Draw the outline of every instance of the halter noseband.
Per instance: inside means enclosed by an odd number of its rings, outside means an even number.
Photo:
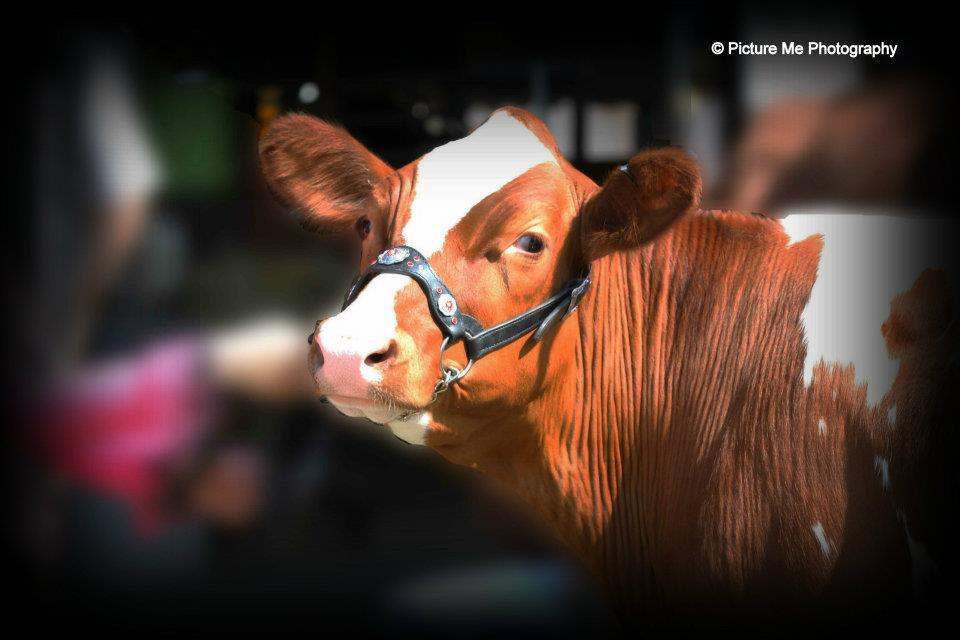
[[[356,279],[345,296],[341,311],[351,304],[374,276],[383,273],[401,274],[414,279],[425,293],[432,318],[444,337],[440,350],[440,377],[436,384],[431,402],[466,375],[476,360],[513,342],[534,330],[532,340],[537,343],[549,329],[575,310],[591,283],[589,269],[584,276],[567,282],[560,291],[536,307],[488,329],[484,329],[476,319],[462,312],[453,294],[434,271],[426,258],[414,248],[402,244],[385,250]],[[462,369],[442,362],[445,349],[463,340],[468,362]]]

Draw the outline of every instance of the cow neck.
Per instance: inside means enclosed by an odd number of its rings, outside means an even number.
[[[624,508],[618,491],[623,491],[624,462],[636,443],[636,426],[638,422],[641,371],[636,368],[648,349],[644,339],[645,297],[635,290],[640,275],[647,272],[646,256],[635,252],[613,254],[594,263],[595,287],[578,313],[571,374],[563,385],[558,385],[553,397],[544,397],[539,408],[545,482],[552,484],[559,508],[555,507],[555,522],[567,542],[598,571],[605,565],[617,563],[610,555],[618,553],[608,533],[608,525],[618,509]],[[627,546],[634,555],[639,548],[633,540]],[[633,556],[625,566],[633,566],[639,559]],[[564,415],[556,415],[555,407],[564,407]]]
[[[660,544],[663,522],[657,515],[663,493],[683,493],[684,463],[665,455],[663,432],[642,425],[668,424],[671,394],[680,372],[670,353],[677,338],[672,331],[680,305],[672,287],[676,287],[671,233],[640,251],[613,254],[593,262],[593,285],[575,314],[561,325],[556,340],[544,344],[550,350],[543,392],[522,411],[503,412],[492,410],[446,417],[457,424],[458,443],[463,437],[470,446],[436,446],[437,450],[454,462],[473,467],[500,481],[533,506],[568,547],[598,573],[618,582],[618,572],[623,572],[623,583],[636,584],[637,571],[647,571],[646,547]],[[667,486],[669,478],[682,481]]]
[[[613,254],[593,263],[594,283],[577,312],[562,325],[556,340],[544,346],[550,349],[546,382],[542,393],[522,412],[510,414],[487,412],[481,421],[477,417],[457,419],[459,432],[469,423],[472,460],[450,455],[451,460],[474,467],[501,481],[537,509],[565,544],[597,570],[611,551],[604,550],[608,541],[607,524],[619,505],[617,491],[623,472],[623,461],[629,449],[638,446],[635,432],[639,417],[639,381],[644,372],[635,368],[651,347],[643,341],[647,299],[645,278],[637,275],[648,272],[649,255],[634,252],[627,254]],[[510,438],[508,447],[503,443],[504,434]],[[635,556],[628,565],[638,562]]]
[[[680,308],[674,287],[683,276],[673,272],[672,241],[669,235],[640,251],[612,254],[593,263],[594,284],[578,310],[568,340],[557,340],[550,355],[550,367],[569,361],[568,374],[558,376],[522,416],[515,417],[505,431],[511,434],[511,447],[492,450],[477,467],[509,485],[540,512],[565,544],[625,597],[634,596],[622,590],[650,571],[649,555],[663,552],[665,520],[676,522],[674,514],[663,514],[663,494],[676,494],[679,504],[688,490],[684,480],[693,467],[678,458],[666,441],[689,434],[668,434],[649,425],[668,425],[672,390],[679,385],[680,370],[670,355],[678,338],[673,331]],[[640,584],[654,583],[652,574]],[[503,433],[503,424],[490,426]],[[697,448],[683,446],[684,454]]]

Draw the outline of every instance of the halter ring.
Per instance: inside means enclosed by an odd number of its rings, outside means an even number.
[[[446,391],[451,385],[457,382],[465,376],[472,367],[474,363],[474,359],[469,359],[465,367],[461,370],[456,364],[444,364],[443,359],[443,355],[450,344],[450,337],[444,337],[440,349],[439,367],[440,377],[436,383],[431,403],[435,402],[439,395]]]

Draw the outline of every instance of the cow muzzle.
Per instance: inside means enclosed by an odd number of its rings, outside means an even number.
[[[395,367],[400,357],[400,344],[402,340],[399,335],[394,304],[398,293],[408,282],[406,278],[395,276],[377,279],[351,306],[340,313],[319,323],[310,338],[309,365],[319,393],[348,415],[362,415],[375,419],[369,412],[382,403],[385,395],[382,389],[386,377]]]
[[[326,395],[363,398],[367,396],[371,386],[382,382],[385,372],[396,358],[397,348],[395,339],[385,337],[375,339],[346,330],[345,323],[337,321],[340,317],[334,317],[319,325],[312,337],[310,353],[310,366],[319,389]]]

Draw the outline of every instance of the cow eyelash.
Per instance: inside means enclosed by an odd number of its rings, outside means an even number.
[[[361,241],[365,239],[370,233],[372,229],[372,222],[366,216],[362,216],[357,222],[355,226],[359,237],[360,237]]]

